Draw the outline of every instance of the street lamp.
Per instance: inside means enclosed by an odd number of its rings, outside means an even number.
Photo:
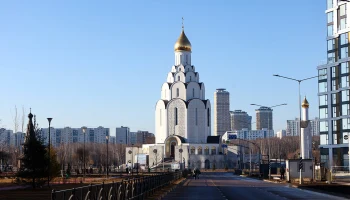
[[[131,161],[132,159],[131,165],[131,169],[132,170],[133,167],[134,163],[134,158],[133,157],[135,156],[131,155]],[[132,154],[132,151],[130,150],[128,151],[129,155]],[[132,175],[132,171],[131,171],[131,172]]]
[[[182,157],[183,149],[181,148],[179,149],[180,157],[180,161],[179,159],[180,165],[180,169],[182,169]]]
[[[154,149],[153,152],[155,154],[156,160],[156,172],[157,170],[157,149]]]
[[[85,170],[86,172],[85,165],[85,136],[87,128],[86,126],[83,126],[82,129],[84,137],[83,150],[83,162],[84,170],[83,175],[85,181]]]
[[[268,130],[269,134],[268,139],[268,147],[269,145],[268,152],[268,157],[269,161],[268,159],[269,167],[269,179],[271,179],[271,174],[270,159],[270,148],[271,150],[270,143],[270,126],[269,128],[270,120],[269,122],[270,118],[268,113]],[[269,108],[272,112],[272,108],[286,105],[288,104],[284,103],[282,104],[280,104],[272,106],[264,106],[257,104],[249,104],[252,105],[262,107],[264,107]]]
[[[108,178],[109,165],[108,162],[108,149],[109,137],[110,136],[106,135],[106,142],[107,146],[106,144],[107,148],[106,150],[107,150],[106,167],[107,172],[106,175],[107,180]]]
[[[48,152],[49,158],[48,173],[48,186],[50,186],[50,172],[51,156],[50,151],[51,147],[50,146],[51,142],[50,138],[51,139],[50,135],[51,123],[51,122],[53,118],[47,118],[49,125],[49,139],[48,146],[49,154]]]
[[[277,74],[272,75],[278,77],[282,78],[287,79],[298,82],[298,86],[299,100],[298,98],[299,104],[299,141],[300,145],[299,146],[300,150],[299,150],[301,153],[301,147],[302,143],[301,138],[301,129],[307,127],[302,127],[301,112],[302,114],[301,107],[301,101],[300,86],[301,82],[315,78],[320,76],[324,76],[325,75],[321,75],[313,76],[308,78],[300,79],[296,79],[284,76],[279,75]],[[302,180],[301,179],[301,168],[300,171],[300,185]],[[308,124],[303,124],[304,126]]]

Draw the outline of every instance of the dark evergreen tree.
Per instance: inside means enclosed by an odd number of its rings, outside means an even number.
[[[48,173],[48,155],[47,150],[41,138],[40,130],[38,128],[34,117],[34,125],[33,122],[33,116],[31,112],[28,116],[29,120],[27,127],[27,131],[25,141],[23,145],[23,154],[21,160],[21,167],[17,175],[19,177],[26,180],[31,181],[32,187],[35,188],[39,184],[43,184]]]

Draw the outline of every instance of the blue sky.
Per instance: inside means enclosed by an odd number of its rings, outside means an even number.
[[[161,85],[166,81],[166,76],[174,62],[173,46],[181,31],[181,17],[185,18],[185,31],[192,44],[192,62],[206,86],[206,97],[211,100],[213,108],[213,95],[216,88],[226,88],[230,93],[231,110],[240,109],[246,111],[255,118],[253,103],[270,106],[283,103],[289,105],[274,109],[274,130],[285,128],[287,119],[294,119],[298,115],[298,83],[273,77],[275,73],[296,78],[304,78],[317,75],[316,67],[326,60],[326,39],[325,1],[309,0],[280,1],[275,0],[225,1],[81,1],[18,1],[2,2],[0,9],[0,72],[1,82],[0,113],[1,125],[13,130],[14,107],[24,106],[27,110],[31,107],[41,127],[48,127],[46,117],[53,117],[52,126],[60,127],[102,126],[112,128],[112,135],[116,126],[129,126],[133,131],[140,130],[154,131],[154,113],[155,105],[160,96]],[[310,103],[310,117],[318,116],[317,80],[313,79],[302,84],[301,94],[307,96]]]

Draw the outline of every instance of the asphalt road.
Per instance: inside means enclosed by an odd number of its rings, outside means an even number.
[[[200,179],[189,179],[185,181],[183,185],[179,186],[173,191],[167,194],[163,199],[167,200],[176,199],[192,199],[190,200],[198,199],[205,200],[203,199],[218,200],[253,200],[257,199],[262,200],[276,200],[291,199],[324,200],[329,199],[331,200],[346,199],[329,195],[300,189],[291,187],[287,184],[279,184],[266,182],[259,180],[237,176],[236,176],[231,173],[214,173],[203,173],[200,175]]]

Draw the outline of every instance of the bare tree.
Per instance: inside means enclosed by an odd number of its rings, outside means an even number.
[[[15,113],[13,118],[14,128],[14,132],[17,133],[18,132],[19,124],[18,117],[18,113],[17,106],[15,106]]]

